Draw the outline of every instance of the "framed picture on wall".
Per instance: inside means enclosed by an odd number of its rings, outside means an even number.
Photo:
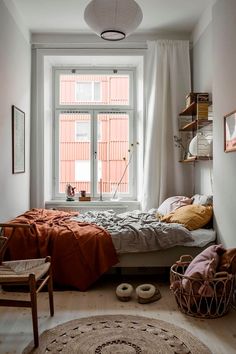
[[[224,151],[227,152],[236,151],[236,110],[224,116]]]
[[[25,113],[21,110],[15,106],[13,104],[12,109],[12,172],[13,174],[20,173],[24,173],[25,171]]]

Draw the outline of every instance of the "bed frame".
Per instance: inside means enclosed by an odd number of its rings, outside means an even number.
[[[207,247],[215,243],[210,243],[203,247],[176,246],[168,249],[149,252],[135,253],[130,253],[120,254],[119,257],[120,262],[113,267],[169,267],[173,264],[180,259],[180,256],[185,255],[190,255],[194,257]]]

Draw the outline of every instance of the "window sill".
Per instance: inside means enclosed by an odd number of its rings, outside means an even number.
[[[117,201],[106,200],[102,201],[98,200],[88,201],[70,201],[56,200],[52,200],[50,201],[46,201],[45,204],[45,208],[47,209],[51,209],[53,208],[61,210],[76,211],[76,210],[80,211],[80,210],[84,211],[95,210],[104,210],[113,209],[118,212],[132,211],[133,210],[140,209],[140,202],[138,201],[119,200]]]

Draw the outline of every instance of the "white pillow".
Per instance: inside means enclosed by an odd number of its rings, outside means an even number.
[[[166,215],[175,210],[181,207],[186,205],[190,205],[192,203],[192,199],[188,197],[184,196],[174,196],[168,198],[159,206],[158,210],[158,214],[162,215],[162,216]]]
[[[205,205],[203,206],[209,205],[213,205],[213,195],[204,195],[196,194],[191,198],[192,200],[192,204]]]

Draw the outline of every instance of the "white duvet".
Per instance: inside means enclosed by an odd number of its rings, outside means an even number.
[[[164,249],[179,245],[183,245],[194,240],[191,235],[191,232],[181,225],[176,223],[169,224],[158,221],[154,213],[150,212],[146,213],[138,211],[129,212],[117,215],[114,211],[110,210],[106,211],[90,211],[73,218],[74,220],[96,224],[105,229],[111,234],[112,240],[117,253],[142,252]]]

